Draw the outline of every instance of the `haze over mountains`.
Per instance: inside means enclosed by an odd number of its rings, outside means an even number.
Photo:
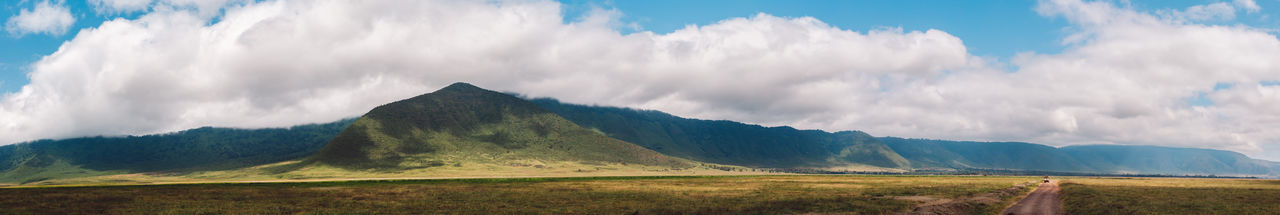
[[[687,119],[657,111],[567,104],[551,99],[524,99],[459,82],[435,92],[379,106],[358,119],[280,129],[242,129],[200,128],[176,133],[133,137],[100,137],[37,141],[0,147],[0,182],[29,183],[52,179],[134,173],[220,171],[236,171],[240,174],[269,174],[275,177],[336,177],[353,172],[368,172],[441,176],[480,171],[580,172],[585,170],[633,169],[639,171],[676,171],[709,165],[720,165],[770,169],[807,169],[837,171],[891,171],[969,169],[1031,170],[1089,173],[1280,176],[1280,165],[1274,162],[1252,159],[1239,153],[1219,150],[1141,146],[1107,145],[1056,147],[1020,142],[973,142],[875,137],[860,131],[827,132],[818,130],[799,130],[789,127],[766,127],[722,120]],[[261,165],[275,165],[268,171],[247,171]],[[340,171],[312,174],[329,168]]]
[[[910,161],[913,168],[959,168],[1036,170],[1085,173],[1163,174],[1180,175],[1276,175],[1280,172],[1275,162],[1253,159],[1236,152],[1207,149],[1125,145],[1088,145],[1057,148],[1037,144],[1017,142],[985,142],[907,139],[892,137],[884,137],[879,140]]]

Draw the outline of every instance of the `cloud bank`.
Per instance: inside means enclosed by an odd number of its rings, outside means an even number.
[[[567,24],[555,2],[387,1],[335,1],[321,0],[218,4],[219,20],[210,24],[207,9],[154,9],[136,19],[117,19],[83,31],[55,52],[32,65],[31,83],[0,102],[0,144],[42,138],[157,133],[202,126],[271,127],[327,121],[356,116],[377,105],[431,91],[460,80],[493,89],[557,98],[568,102],[656,109],[684,116],[831,130],[863,130],[875,135],[980,140],[1014,140],[1059,145],[1103,143],[1140,144],[1226,149],[1276,159],[1280,135],[1265,129],[1280,127],[1280,62],[1280,39],[1262,28],[1198,24],[1199,19],[1231,19],[1235,13],[1262,10],[1250,1],[1211,4],[1175,11],[1141,12],[1104,2],[1042,1],[1036,11],[1049,18],[1063,18],[1073,24],[1062,53],[1023,53],[1006,63],[969,54],[962,40],[941,30],[911,31],[889,28],[860,31],[837,28],[810,17],[777,17],[765,14],[729,19],[705,26],[691,26],[664,35],[648,32],[618,33],[618,11],[600,10]],[[1212,105],[1191,105],[1193,99],[1210,100]],[[100,0],[102,6],[120,1]]]
[[[9,18],[5,24],[5,29],[11,34],[20,36],[28,34],[38,34],[61,35],[67,32],[70,27],[76,20],[70,12],[69,8],[61,4],[54,4],[48,1],[37,2],[32,9],[22,9],[18,15]]]

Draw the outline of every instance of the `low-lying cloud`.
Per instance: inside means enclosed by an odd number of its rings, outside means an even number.
[[[1022,53],[1007,63],[969,54],[962,40],[941,30],[909,31],[887,27],[861,31],[836,28],[810,17],[779,17],[762,14],[680,29],[668,34],[618,32],[617,11],[601,10],[567,24],[557,2],[391,1],[319,1],[233,3],[215,23],[196,9],[153,10],[135,20],[119,19],[85,30],[54,53],[31,65],[31,83],[17,93],[5,95],[0,107],[0,143],[46,138],[156,133],[202,126],[269,127],[329,121],[358,115],[380,104],[428,92],[460,80],[491,89],[558,98],[567,102],[655,109],[683,116],[831,130],[863,130],[875,135],[958,139],[1030,141],[1054,145],[1109,143],[1202,147],[1233,150],[1280,159],[1280,152],[1265,150],[1280,141],[1280,135],[1265,130],[1280,126],[1280,86],[1269,84],[1280,76],[1280,40],[1266,30],[1247,27],[1197,24],[1198,16],[1136,11],[1105,2],[1043,1],[1036,10],[1048,18],[1066,18],[1073,26],[1062,53]],[[1206,7],[1216,14],[1258,11],[1242,1]],[[1192,98],[1210,99],[1212,106],[1189,105]]]

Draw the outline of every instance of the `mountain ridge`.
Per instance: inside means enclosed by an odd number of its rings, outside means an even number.
[[[340,131],[352,123],[356,119],[345,119],[329,123],[298,125],[286,128],[244,129],[204,127],[169,133],[138,136],[108,137],[87,137],[56,140],[43,140],[4,146],[0,146],[0,182],[29,182],[50,179],[145,172],[207,170],[221,170],[241,168],[306,157],[317,151]]]
[[[0,147],[0,183],[25,183],[76,177],[162,173],[176,177],[221,178],[282,178],[395,177],[407,175],[458,176],[584,175],[596,171],[626,172],[618,174],[639,174],[696,169],[737,170],[771,169],[780,171],[875,172],[950,169],[989,169],[1128,174],[1280,176],[1280,163],[1256,159],[1231,151],[1195,148],[1122,145],[1091,145],[1056,147],[1024,142],[985,142],[875,137],[860,131],[801,130],[786,126],[768,127],[731,121],[686,118],[652,110],[562,103],[550,98],[528,99],[484,89],[465,83],[455,83],[439,90],[375,107],[361,117],[324,124],[300,125],[285,129],[240,129],[203,127],[174,133],[121,137],[93,137],[37,141]]]

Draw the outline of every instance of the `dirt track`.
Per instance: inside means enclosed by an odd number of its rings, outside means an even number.
[[[1001,213],[1008,215],[1012,214],[1021,215],[1041,214],[1054,215],[1061,215],[1066,213],[1063,209],[1057,179],[1048,183],[1044,183],[1026,197]]]

